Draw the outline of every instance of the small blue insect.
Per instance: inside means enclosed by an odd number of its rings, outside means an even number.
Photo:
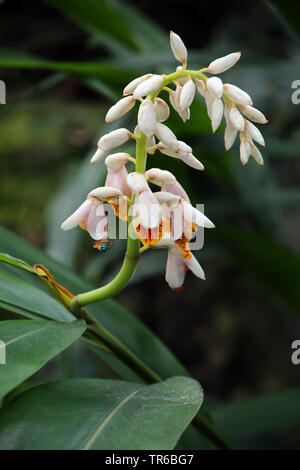
[[[109,241],[103,242],[101,243],[99,251],[104,252],[108,251],[111,247],[112,244],[111,241],[107,240]]]

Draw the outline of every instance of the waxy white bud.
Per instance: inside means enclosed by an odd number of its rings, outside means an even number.
[[[230,84],[224,84],[224,90],[232,100],[236,101],[244,105],[252,105],[252,101],[250,96],[244,91],[238,87],[234,85]]]
[[[127,179],[127,184],[132,191],[137,195],[144,191],[150,191],[147,181],[144,175],[144,174],[136,172],[132,172],[128,174]]]
[[[161,85],[163,81],[163,78],[159,75],[152,75],[151,77],[143,81],[138,85],[134,91],[133,96],[135,98],[139,98],[147,95],[157,90]]]
[[[244,115],[249,119],[254,122],[262,124],[266,124],[268,121],[262,112],[251,106],[247,105],[241,105],[240,107]]]
[[[108,150],[103,150],[97,149],[97,150],[91,159],[91,163],[93,164],[98,162],[104,159],[108,154]]]
[[[192,79],[187,81],[182,88],[180,96],[179,109],[183,110],[187,108],[192,104],[195,94],[195,85]]]
[[[154,195],[160,204],[166,204],[170,206],[174,205],[179,203],[181,199],[180,196],[173,194],[169,192],[163,191],[157,191],[159,192],[155,192]]]
[[[145,174],[146,178],[152,183],[160,185],[167,184],[171,184],[176,183],[176,179],[174,175],[170,172],[166,170],[162,170],[158,168],[152,168],[148,170],[147,170]]]
[[[116,153],[108,155],[105,160],[105,164],[109,170],[116,171],[120,170],[128,161],[131,157],[128,153],[120,152],[121,153]]]
[[[101,201],[105,201],[114,198],[118,198],[124,196],[122,192],[119,189],[111,187],[105,186],[104,187],[100,187],[96,188],[93,190],[88,194],[88,198],[95,198]]]
[[[250,153],[259,165],[264,165],[264,161],[260,151],[259,150],[255,145],[255,144],[251,142],[250,145]]]
[[[236,64],[236,62],[240,59],[241,53],[242,52],[235,52],[222,57],[217,59],[210,63],[207,70],[210,73],[214,74],[218,74],[223,72],[229,69]]]
[[[156,119],[156,115],[154,105],[151,99],[145,99],[141,104],[139,108],[138,117],[138,125],[140,129],[145,135],[149,137],[153,135],[155,132],[157,123]]]
[[[135,104],[135,100],[132,96],[128,96],[128,97],[123,98],[110,108],[106,115],[105,120],[108,123],[113,121],[125,114],[133,108]]]
[[[107,151],[107,152],[112,148],[116,147],[123,144],[124,143],[128,140],[130,136],[130,132],[125,128],[121,128],[110,132],[101,137],[98,143],[98,147],[100,150]]]
[[[238,112],[237,108],[233,107],[230,111],[229,115],[230,121],[235,128],[240,131],[243,131],[245,127],[245,121],[243,117],[239,111]]]
[[[156,129],[155,133],[159,140],[160,140],[167,146],[171,148],[176,150],[178,147],[178,142],[176,137],[174,133],[165,125],[161,123],[157,123]]]
[[[218,128],[222,120],[223,114],[223,109],[224,109],[222,100],[220,99],[215,99],[212,104],[211,117],[212,129],[214,133]]]
[[[164,100],[160,98],[156,98],[154,102],[154,106],[156,115],[157,121],[162,122],[168,119],[170,112],[169,106],[167,104]]]
[[[225,130],[224,138],[225,142],[225,149],[228,151],[232,146],[233,145],[237,135],[237,129],[229,122],[226,127]]]
[[[204,170],[204,165],[191,153],[187,153],[183,155],[182,155],[181,159],[188,165],[193,168],[202,171],[200,170]]]
[[[206,93],[206,87],[204,81],[199,79],[195,78],[195,82],[196,82],[197,89],[199,93],[202,97],[205,97]]]
[[[180,36],[175,33],[171,31],[170,34],[170,43],[172,51],[176,59],[182,63],[186,63],[187,61],[187,50]]]
[[[205,97],[205,99],[207,110],[208,115],[211,120],[212,117],[212,106],[215,99],[213,95],[208,91],[210,90],[206,90]]]
[[[202,213],[202,212],[195,208],[189,203],[185,201],[182,201],[184,212],[184,219],[189,221],[192,222],[196,223],[196,225],[208,228],[215,228],[215,226],[211,220]]]
[[[147,74],[133,80],[125,87],[123,91],[123,95],[125,95],[132,94],[138,85],[144,81],[152,76],[152,74]]]
[[[260,144],[260,145],[265,146],[265,142],[263,137],[261,133],[257,127],[249,121],[247,119],[245,122],[245,126],[247,131],[251,138]]]
[[[206,85],[211,94],[216,98],[219,99],[222,97],[223,91],[223,84],[222,80],[218,77],[211,77],[206,81]]]
[[[248,162],[251,150],[250,145],[250,143],[246,139],[241,133],[240,144],[240,157],[242,165],[244,165]]]

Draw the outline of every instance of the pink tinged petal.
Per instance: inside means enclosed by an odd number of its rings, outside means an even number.
[[[231,84],[224,84],[224,89],[230,98],[235,101],[244,105],[252,105],[252,100],[250,96],[243,90],[236,86]]]
[[[206,85],[211,94],[217,99],[219,99],[222,97],[223,91],[223,84],[222,80],[218,77],[209,77],[211,78],[207,79]]]
[[[90,200],[86,199],[75,212],[62,223],[61,228],[63,230],[69,230],[75,227],[81,223],[84,222],[88,215],[91,207],[92,203]]]
[[[127,95],[133,93],[137,86],[144,81],[152,76],[151,74],[147,74],[133,80],[125,87],[123,91],[123,95]]]
[[[195,208],[190,204],[184,201],[183,200],[184,218],[184,219],[190,222],[192,222],[199,226],[207,228],[214,228],[215,226],[212,221],[205,216],[202,212]]]
[[[135,99],[131,96],[120,99],[115,105],[113,105],[106,114],[105,121],[109,123],[117,119],[125,114],[133,108],[135,104]]]
[[[240,59],[241,53],[242,52],[236,52],[227,55],[223,57],[217,59],[210,63],[208,67],[208,72],[214,74],[218,74],[223,72],[227,70],[236,64],[236,62]]]
[[[178,142],[176,137],[174,133],[165,125],[161,123],[157,123],[155,132],[157,137],[161,141],[168,147],[176,150],[178,147]]]
[[[133,97],[135,98],[139,98],[147,95],[157,90],[162,85],[163,79],[160,75],[152,75],[152,76],[144,81],[141,82],[135,89],[133,93]]]
[[[155,132],[157,123],[156,119],[156,115],[153,102],[149,99],[145,99],[141,104],[139,108],[138,117],[138,124],[139,128],[145,135],[149,137],[152,136]]]
[[[265,146],[265,142],[263,137],[261,133],[257,127],[249,121],[247,120],[246,119],[245,124],[246,130],[252,139],[259,143],[260,145]]]
[[[188,202],[189,202],[189,198],[187,194],[184,189],[179,182],[176,181],[175,183],[168,183],[164,185],[162,185],[162,190],[180,196],[180,197]]]
[[[172,31],[170,33],[170,45],[175,58],[180,62],[182,63],[186,63],[187,61],[187,50],[182,40],[179,35],[178,35]]]
[[[177,240],[181,238],[184,232],[184,228],[183,209],[182,204],[178,204],[177,206],[173,208],[172,206],[171,210],[172,220],[172,230],[173,240]]]
[[[204,170],[204,167],[202,163],[194,156],[190,153],[181,156],[182,161],[191,167],[198,170]]]
[[[183,110],[187,108],[192,104],[195,94],[195,88],[196,88],[194,83],[193,80],[189,80],[189,81],[185,83],[182,89],[180,97],[179,107],[182,111]]]
[[[107,221],[104,209],[103,204],[96,201],[92,204],[86,223],[86,228],[92,238],[96,240],[99,240],[103,238],[107,232],[106,228],[107,224]]]
[[[138,210],[138,215],[140,223],[143,227],[151,229],[159,226],[160,222],[160,208],[159,204],[157,200],[151,191],[152,190],[148,190],[141,193],[137,196],[135,204],[137,204]]]
[[[212,125],[212,129],[214,133],[218,128],[219,127],[222,120],[223,114],[223,103],[221,99],[215,99],[212,104],[211,119]]]
[[[185,264],[192,273],[197,277],[201,279],[205,280],[205,274],[201,266],[195,257],[192,255],[193,256],[189,259],[184,259],[184,262]]]
[[[105,183],[105,186],[107,186],[115,188],[121,191],[121,193],[125,194],[126,196],[127,186],[127,175],[128,175],[127,171],[124,166],[122,168],[116,171],[114,171],[108,170],[108,172]]]
[[[104,159],[105,159],[108,154],[108,151],[106,151],[98,149],[95,153],[91,159],[91,163],[93,164],[98,162]]]
[[[229,115],[230,121],[231,123],[237,130],[242,131],[244,130],[245,126],[245,121],[243,117],[239,111],[238,112],[237,108],[233,107],[230,112]]]
[[[225,130],[224,138],[225,142],[225,146],[226,150],[229,150],[232,146],[236,138],[237,134],[237,129],[229,122],[226,127]]]
[[[185,277],[186,269],[184,258],[177,254],[175,250],[171,248],[168,251],[168,256],[167,261],[165,278],[167,282],[172,289],[180,289],[184,282]]]

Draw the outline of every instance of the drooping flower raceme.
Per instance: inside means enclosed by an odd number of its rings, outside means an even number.
[[[197,170],[204,170],[204,167],[188,144],[178,139],[166,123],[170,115],[170,109],[176,111],[184,123],[191,118],[190,108],[197,92],[205,101],[207,111],[214,133],[219,127],[224,117],[226,126],[224,136],[226,150],[230,150],[239,134],[239,150],[241,162],[244,166],[251,156],[262,166],[263,158],[257,145],[264,146],[264,139],[256,124],[268,123],[263,113],[255,108],[250,95],[234,84],[223,82],[219,75],[232,67],[240,60],[241,52],[234,52],[212,61],[208,66],[195,71],[187,69],[188,52],[180,36],[171,31],[170,36],[170,45],[175,58],[181,63],[171,75],[161,75],[148,73],[136,78],[126,85],[123,91],[123,97],[108,110],[105,120],[109,123],[125,115],[138,104],[139,106],[137,124],[132,132],[126,128],[119,128],[104,135],[100,138],[96,152],[91,159],[91,164],[104,160],[107,168],[107,175],[104,187],[96,188],[89,193],[86,200],[62,225],[62,229],[67,230],[77,225],[86,230],[96,242],[96,248],[108,238],[109,229],[103,203],[108,202],[113,206],[116,216],[123,220],[128,220],[136,236],[136,240],[128,235],[127,252],[121,272],[109,285],[120,290],[129,281],[139,257],[139,253],[149,248],[168,249],[168,257],[166,269],[166,280],[172,289],[178,290],[182,288],[186,271],[190,270],[201,279],[205,278],[203,270],[196,258],[192,255],[189,244],[199,229],[213,228],[214,224],[200,211],[191,205],[188,194],[174,175],[169,171],[157,167],[146,170],[147,155],[153,155],[159,151],[161,155],[155,160],[158,167],[161,158],[172,157]],[[136,158],[125,152],[112,153],[114,149],[125,143],[130,139],[136,140]],[[167,92],[170,105],[159,95],[161,91]],[[127,162],[135,165],[134,171],[128,173]],[[103,298],[102,291],[99,287],[99,299]],[[77,300],[80,305],[80,294]],[[107,296],[108,286],[105,290]],[[85,299],[89,296],[84,294]]]

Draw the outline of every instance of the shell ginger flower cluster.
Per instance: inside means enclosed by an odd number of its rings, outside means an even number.
[[[204,273],[199,263],[191,252],[189,244],[194,237],[198,227],[213,228],[213,223],[200,211],[191,205],[188,195],[177,179],[171,172],[157,168],[146,169],[147,155],[159,151],[161,155],[156,159],[171,157],[181,160],[182,165],[187,165],[197,170],[204,170],[204,166],[193,153],[192,149],[187,143],[180,141],[165,123],[170,115],[170,108],[177,112],[184,122],[191,118],[190,107],[197,91],[205,101],[207,111],[214,132],[218,129],[224,116],[226,125],[224,138],[226,151],[231,148],[239,133],[241,162],[244,166],[251,156],[262,166],[263,158],[257,144],[264,146],[264,140],[260,131],[254,123],[264,125],[267,121],[263,113],[256,109],[249,94],[233,84],[223,82],[219,75],[234,66],[240,58],[240,52],[231,53],[213,61],[206,67],[196,71],[187,69],[187,50],[181,38],[177,34],[170,32],[170,43],[173,54],[180,63],[175,72],[168,75],[146,74],[135,79],[125,86],[123,93],[124,97],[111,107],[106,115],[106,122],[115,121],[139,104],[137,126],[131,131],[125,128],[119,128],[101,137],[98,143],[98,148],[91,160],[92,165],[103,160],[107,168],[107,175],[105,186],[92,189],[83,203],[62,225],[62,230],[68,230],[78,225],[89,232],[95,242],[94,246],[101,250],[101,246],[109,240],[108,226],[104,207],[104,203],[111,203],[117,217],[123,220],[128,220],[128,244],[126,256],[132,260],[148,248],[167,249],[166,281],[172,289],[181,290],[187,270],[191,270],[197,277],[204,279]],[[136,140],[136,154],[135,158],[127,153],[113,151],[130,139]],[[128,173],[126,166],[130,162],[135,165],[135,171]],[[169,104],[159,96],[161,91],[167,92]],[[124,274],[121,279],[126,278],[126,258],[123,266]],[[135,237],[130,235],[129,224],[133,230]]]

